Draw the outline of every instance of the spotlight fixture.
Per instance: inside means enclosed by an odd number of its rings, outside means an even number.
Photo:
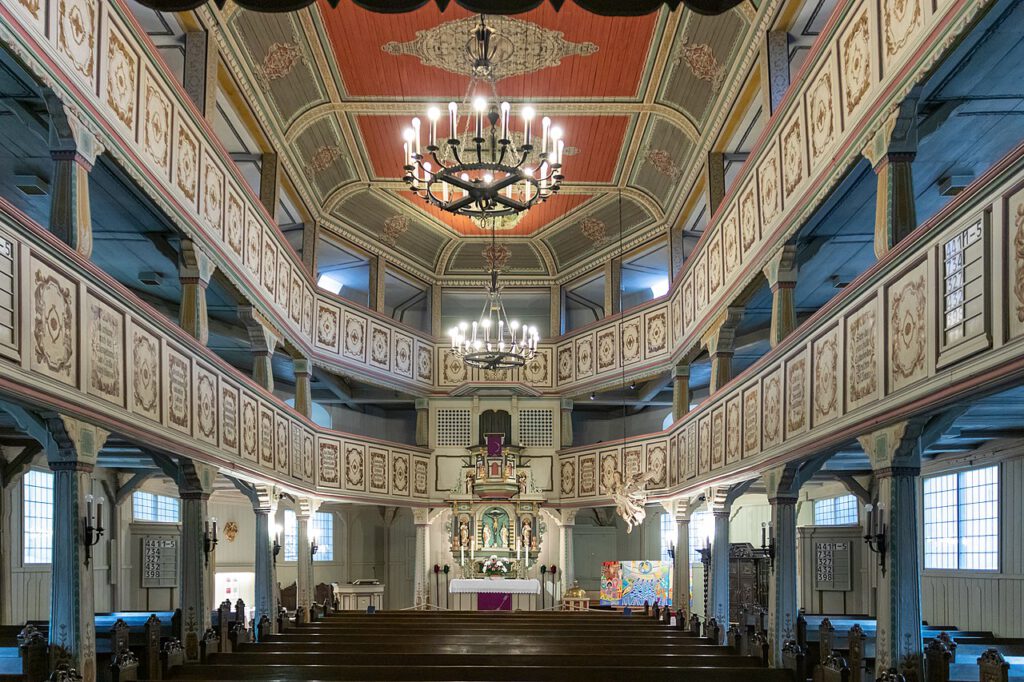
[[[592,392],[589,397],[590,400],[596,400],[596,393]]]

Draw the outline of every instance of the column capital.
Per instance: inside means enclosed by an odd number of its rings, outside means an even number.
[[[825,453],[807,460],[792,462],[770,468],[762,472],[761,479],[766,489],[767,496],[770,502],[774,499],[795,501],[798,497],[800,489],[814,474],[818,472],[829,458],[829,454]]]
[[[873,470],[878,474],[886,474],[897,468],[920,468],[921,460],[918,438],[923,434],[924,421],[912,419],[898,422],[858,437],[858,441],[867,455]]]
[[[861,153],[876,169],[894,155],[912,158],[916,155],[918,142],[917,113],[922,87],[916,86],[911,91],[909,95],[892,108]]]
[[[673,371],[673,376],[676,378],[690,378],[690,363],[681,363],[674,366]]]
[[[238,306],[238,316],[245,327],[249,337],[253,352],[259,354],[272,355],[276,349],[280,336],[269,322],[257,311],[251,305]]]
[[[796,255],[797,251],[796,246],[792,244],[784,244],[775,251],[764,266],[763,272],[771,289],[781,286],[795,286],[797,279]]]
[[[719,355],[726,354],[731,355],[734,351],[735,332],[743,314],[743,307],[731,306],[724,310],[712,324],[702,339],[703,345],[707,348],[709,355]]]
[[[195,283],[205,288],[209,283],[215,270],[216,266],[202,247],[190,239],[184,237],[181,241],[181,249],[179,255],[179,277],[182,282]]]
[[[731,512],[732,503],[749,489],[755,479],[752,479],[738,483],[710,486],[705,493],[706,504],[709,511],[716,516],[728,516]]]
[[[570,527],[575,525],[575,521],[578,511],[576,508],[572,508],[570,509],[563,509],[559,510],[557,519],[559,526],[566,526]]]
[[[297,518],[311,518],[322,505],[324,500],[313,497],[297,497],[295,512]]]
[[[682,523],[689,523],[695,506],[689,498],[679,498],[673,501],[671,511],[677,524]]]
[[[430,525],[432,521],[431,515],[431,511],[429,508],[417,507],[412,509],[414,526],[425,526]]]
[[[572,411],[574,408],[574,402],[572,399],[562,398],[560,401],[560,409],[563,411]]]
[[[51,440],[50,447],[46,448],[49,467],[69,465],[77,465],[69,468],[79,470],[86,470],[78,467],[87,466],[90,471],[97,461],[98,454],[104,445],[110,434],[108,431],[83,421],[59,413],[51,413],[44,418]]]
[[[84,165],[87,169],[91,169],[97,158],[104,150],[104,146],[92,131],[88,129],[78,111],[69,106],[52,90],[46,89],[43,94],[44,101],[50,116],[49,143],[51,154],[55,159],[72,159]]]
[[[415,410],[429,410],[429,398],[416,398],[414,402],[415,402]]]
[[[302,357],[294,357],[292,360],[293,372],[297,375],[311,375],[312,371],[312,363],[308,358]]]
[[[179,494],[182,499],[209,499],[213,492],[218,469],[211,465],[181,457],[178,463],[178,473],[176,481],[179,490]]]

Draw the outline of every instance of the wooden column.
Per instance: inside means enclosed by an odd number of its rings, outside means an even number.
[[[429,400],[425,398],[415,398],[416,420],[415,435],[416,445],[426,448],[429,444],[430,425]]]
[[[87,544],[91,540],[86,536],[85,521],[89,517],[95,527],[103,521],[98,501],[93,500],[91,476],[99,453],[110,433],[97,427],[62,415],[52,415],[45,421],[51,442],[47,449],[48,464],[54,475],[53,494],[53,533],[49,640],[51,667],[63,662],[78,670],[85,682],[94,682],[97,678],[94,615],[94,560],[87,559]]]
[[[690,610],[690,558],[689,535],[691,515],[691,506],[688,499],[680,499],[675,501],[674,515],[676,526],[676,540],[675,545],[674,576],[675,592],[673,596],[676,609],[682,609],[684,617],[688,617]]]
[[[708,156],[707,167],[708,207],[709,211],[709,215],[713,215],[724,199],[726,193],[725,174],[725,154],[722,152],[709,152]]]
[[[273,219],[276,215],[279,193],[279,161],[278,154],[274,152],[264,152],[261,156],[259,198],[261,203]]]
[[[577,510],[573,509],[564,509],[560,511],[559,525],[560,553],[559,557],[560,563],[562,593],[572,585],[575,578],[574,563],[573,532]]]
[[[714,522],[714,535],[712,543],[710,565],[709,569],[710,575],[707,603],[710,616],[715,618],[719,626],[721,639],[720,643],[724,645],[729,624],[730,604],[730,583],[729,572],[730,542],[730,518],[732,505],[749,487],[753,480],[729,486],[712,486],[706,493],[707,508],[712,514]]]
[[[868,457],[875,477],[878,503],[875,512],[881,515],[882,529],[886,537],[887,550],[882,561],[880,555],[872,553],[871,560],[880,563],[879,583],[876,594],[877,601],[876,670],[895,668],[911,682],[923,682],[921,624],[920,578],[918,531],[917,481],[920,471],[921,459],[918,439],[922,431],[919,422],[903,421],[857,438]]]
[[[278,596],[276,570],[276,560],[273,554],[273,545],[275,529],[273,520],[276,516],[279,492],[275,486],[263,485],[253,485],[251,497],[255,514],[255,571],[254,582],[255,599],[254,632],[258,632],[260,622],[264,616],[269,617],[271,632],[277,632]]]
[[[314,514],[321,504],[321,500],[314,498],[298,498],[295,512],[297,527],[298,560],[297,565],[297,606],[295,619],[297,623],[310,622],[310,609],[314,598],[313,591],[314,586],[313,579],[310,526]]]
[[[796,326],[796,318],[793,294],[797,279],[796,256],[796,245],[784,245],[775,252],[763,269],[772,294],[772,310],[769,340],[771,347],[778,345]]]
[[[215,267],[208,255],[192,239],[181,239],[181,250],[179,254],[179,279],[182,287],[179,323],[182,328],[204,345],[209,341],[209,325],[206,292]]]
[[[415,532],[414,575],[414,584],[413,605],[419,607],[429,603],[429,534],[430,522],[428,509],[420,508],[414,508],[413,512]]]
[[[185,51],[183,75],[183,86],[190,99],[194,102],[206,120],[212,123],[215,119],[216,111],[217,73],[219,59],[215,42],[206,31],[194,31],[185,33]]]
[[[312,366],[310,361],[306,358],[293,358],[293,371],[295,379],[295,396],[294,407],[298,412],[307,417],[311,417],[312,413],[311,380]]]
[[[690,404],[690,395],[689,386],[690,368],[690,364],[679,364],[674,367],[673,372],[673,406],[672,411],[673,417],[673,421],[677,421],[688,413]]]
[[[703,344],[707,349],[711,362],[711,373],[709,387],[709,392],[713,393],[728,382],[732,376],[731,361],[734,354],[735,331],[742,316],[742,308],[728,308],[713,325],[703,339]]]
[[[622,261],[621,257],[617,257],[606,261],[604,265],[605,282],[604,303],[604,316],[609,317],[619,313],[621,306],[621,283]]]
[[[49,226],[52,233],[85,258],[91,258],[93,240],[89,194],[89,173],[103,149],[102,145],[77,116],[66,108],[61,100],[51,90],[45,90],[44,98],[50,117],[49,140],[50,153],[54,163],[51,184],[51,201]]]
[[[783,30],[776,30],[767,32],[766,39],[766,64],[768,73],[769,107],[772,114],[777,110],[790,84],[789,33]]]
[[[179,583],[182,630],[180,637],[184,647],[187,661],[200,661],[200,642],[204,634],[211,626],[211,601],[207,594],[210,581],[215,569],[215,559],[211,552],[209,557],[206,552],[206,536],[209,519],[208,512],[208,501],[212,493],[217,471],[213,466],[181,458],[178,464],[177,482],[181,504],[181,556]]]
[[[560,447],[565,448],[572,447],[574,436],[572,420],[573,402],[571,399],[561,399],[560,404]]]
[[[369,271],[369,290],[368,307],[379,312],[384,311],[385,305],[385,285],[386,261],[380,256],[370,256],[369,262],[370,266]]]
[[[253,378],[259,385],[272,392],[274,388],[274,380],[272,364],[272,358],[276,348],[278,336],[267,322],[250,306],[239,306],[239,317],[248,332],[253,359],[253,367],[252,372]]]
[[[562,322],[563,298],[563,288],[559,285],[553,285],[550,289],[549,322],[549,337],[556,337],[563,333]]]
[[[915,199],[911,166],[917,151],[917,109],[920,90],[918,86],[883,123],[861,154],[871,162],[877,176],[875,227],[874,245],[876,257],[880,258],[908,234],[917,227]]]
[[[304,223],[303,227],[302,244],[302,261],[306,270],[314,280],[318,278],[318,270],[317,249],[319,242],[319,233],[320,229],[319,224],[312,220]]]

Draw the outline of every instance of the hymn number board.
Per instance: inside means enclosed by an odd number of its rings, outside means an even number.
[[[142,538],[142,572],[141,587],[146,588],[157,588],[176,587],[178,583],[179,541],[178,536],[164,535],[147,535]]]
[[[815,542],[815,589],[823,591],[851,591],[851,548],[849,542]]]

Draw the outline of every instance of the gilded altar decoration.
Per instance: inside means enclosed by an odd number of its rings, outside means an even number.
[[[575,43],[564,39],[564,33],[546,28],[532,22],[498,15],[487,17],[488,25],[499,38],[493,71],[493,80],[523,75],[559,65],[564,58],[576,56],[584,57],[597,53],[598,46],[590,42]],[[416,38],[408,42],[387,42],[382,47],[383,52],[396,56],[406,55],[416,57],[421,64],[468,77],[477,75],[472,60],[465,49],[467,36],[471,36],[479,23],[478,17],[472,16],[442,23],[429,29],[417,31]]]
[[[588,216],[579,223],[580,232],[596,247],[602,246],[608,241],[607,228],[605,222],[593,216]]]
[[[35,368],[52,377],[70,384],[75,382],[77,357],[75,340],[76,318],[74,307],[77,298],[70,281],[34,263],[33,271],[33,359]]]
[[[656,476],[655,472],[638,473],[625,478],[618,472],[614,472],[609,492],[616,506],[616,512],[625,522],[627,526],[627,533],[631,533],[632,529],[642,524],[646,517],[646,510],[647,494],[645,490],[646,484]]]
[[[683,170],[666,150],[659,148],[648,148],[643,151],[644,159],[659,173],[674,180],[679,178],[682,174]]]
[[[269,87],[270,82],[284,78],[293,71],[296,65],[305,60],[305,57],[297,44],[290,42],[274,42],[269,47],[261,64],[257,65],[255,71],[257,77],[265,87]]]
[[[222,532],[229,542],[234,542],[237,536],[239,529],[238,523],[235,521],[229,521],[224,524]]]
[[[695,77],[710,84],[713,92],[717,92],[721,86],[726,72],[725,67],[715,57],[710,45],[701,43],[695,44],[684,39],[679,48],[675,63],[684,62]]]
[[[343,154],[343,149],[337,145],[322,145],[317,149],[309,160],[308,167],[313,173],[320,173],[325,171],[333,165]]]
[[[394,215],[384,221],[380,237],[381,241],[389,246],[395,246],[398,240],[408,229],[409,225],[409,221],[407,217],[403,215]]]

